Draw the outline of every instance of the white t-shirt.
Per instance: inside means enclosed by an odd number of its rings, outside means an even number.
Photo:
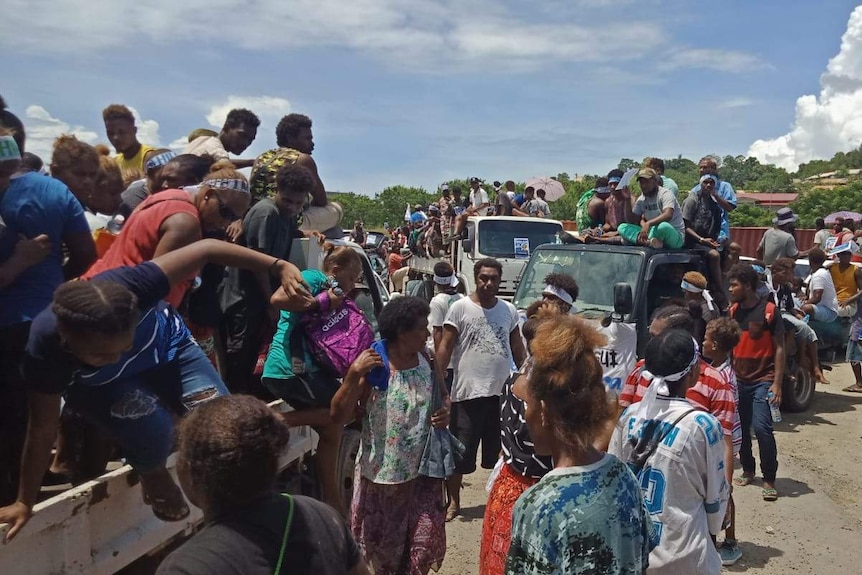
[[[683,573],[717,575],[721,573],[721,559],[710,537],[720,532],[729,496],[729,490],[724,467],[724,433],[718,420],[708,412],[698,410],[685,416],[666,436],[646,463],[639,477],[646,505],[660,539],[659,545],[649,554],[649,571],[650,575],[674,575]],[[635,444],[643,432],[643,425],[636,425],[643,418],[661,423],[654,436],[660,437],[664,426],[669,426],[693,406],[684,398],[671,398],[659,396],[649,413],[644,413],[644,402],[633,404],[624,411],[614,431],[608,451],[624,462],[629,461]]]
[[[475,191],[471,189],[470,196],[470,200],[473,207],[476,208],[483,204],[489,203],[489,198],[487,192],[481,187]],[[486,207],[477,210],[477,214],[481,216],[485,216],[490,208]]]
[[[451,306],[465,296],[459,293],[452,294],[442,293],[438,293],[432,299],[430,303],[430,311],[428,320],[430,329],[432,327],[432,348],[433,346],[433,328],[439,327],[443,326],[448,312]],[[454,351],[448,366],[449,369],[454,369],[455,352]]]
[[[215,136],[202,136],[195,139],[187,145],[183,151],[184,154],[191,154],[199,156],[208,155],[212,157],[217,161],[230,158],[228,154],[219,138]]]
[[[454,402],[477,398],[498,396],[502,393],[503,385],[510,374],[513,361],[509,335],[518,328],[518,314],[516,309],[511,303],[498,299],[494,308],[486,309],[472,301],[471,297],[464,297],[450,306],[444,325],[454,327],[458,332],[457,346],[453,352],[454,364],[454,380],[451,396]]]
[[[820,303],[830,309],[837,312],[838,308],[838,303],[837,294],[831,274],[826,268],[820,268],[812,274],[809,283],[809,294],[813,294],[814,290],[823,290]]]

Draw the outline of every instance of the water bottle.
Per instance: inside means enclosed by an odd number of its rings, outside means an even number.
[[[115,235],[119,234],[123,226],[125,220],[124,216],[118,214],[113,217],[106,225],[106,229],[110,232]]]
[[[779,406],[773,403],[774,393],[771,391],[769,391],[768,396],[768,403],[770,410],[771,416],[774,423],[782,422],[782,418]]]

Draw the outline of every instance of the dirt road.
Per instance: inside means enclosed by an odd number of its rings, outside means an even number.
[[[744,556],[735,566],[725,568],[725,572],[749,572],[765,575],[793,573],[824,575],[862,573],[862,441],[862,396],[840,391],[853,382],[849,366],[841,363],[830,374],[831,386],[818,386],[812,410],[801,414],[784,414],[783,421],[776,426],[779,452],[779,468],[777,485],[781,498],[775,503],[762,502],[758,485],[735,489],[734,496],[737,503],[737,533]],[[462,500],[464,514],[447,525],[448,552],[439,575],[473,575],[478,573],[478,552],[486,493],[484,489],[489,472],[481,471],[468,477]]]

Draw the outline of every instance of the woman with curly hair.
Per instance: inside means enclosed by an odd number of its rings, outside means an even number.
[[[444,480],[419,475],[420,462],[432,427],[445,428],[449,422],[448,398],[441,377],[435,378],[431,363],[423,351],[428,337],[429,304],[417,297],[404,296],[393,300],[384,307],[379,317],[379,330],[384,343],[381,354],[368,349],[354,362],[332,402],[332,413],[335,421],[345,423],[352,419],[358,404],[362,409],[362,435],[351,514],[352,530],[364,557],[376,575],[423,575],[440,568],[446,552]],[[443,395],[443,407],[432,413],[431,405],[435,394]],[[373,368],[381,368],[370,376]]]
[[[534,360],[528,356],[519,373],[512,376],[505,382],[500,402],[502,454],[486,505],[481,539],[479,567],[481,575],[503,575],[512,529],[512,514],[515,503],[520,496],[553,468],[550,456],[537,454],[524,419],[525,402],[513,392],[519,380],[528,381]],[[526,309],[527,320],[521,328],[528,352],[538,326],[543,321],[563,313],[560,307],[554,303],[546,301],[536,301]]]
[[[250,396],[233,395],[216,398],[193,411],[179,426],[177,469],[181,487],[191,502],[203,510],[205,525],[194,537],[167,557],[158,570],[157,575],[270,575],[274,573],[306,573],[318,575],[368,575],[356,544],[342,518],[330,507],[309,497],[279,493],[276,486],[279,458],[288,443],[289,430],[280,417],[261,401]]]
[[[555,467],[517,500],[513,514],[511,543],[505,573],[512,575],[535,575],[549,573],[596,573],[619,574],[642,573],[648,565],[652,528],[637,481],[626,465],[612,455],[601,452],[592,444],[613,414],[602,379],[602,367],[594,352],[606,341],[590,324],[569,315],[561,315],[541,322],[536,329],[535,340],[543,343],[533,349],[533,369],[528,379],[518,378],[513,392],[525,403],[524,417],[537,454],[551,457]]]

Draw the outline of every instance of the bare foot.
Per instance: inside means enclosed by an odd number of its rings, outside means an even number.
[[[445,521],[448,522],[452,521],[456,517],[460,514],[460,508],[451,502],[447,510]]]

